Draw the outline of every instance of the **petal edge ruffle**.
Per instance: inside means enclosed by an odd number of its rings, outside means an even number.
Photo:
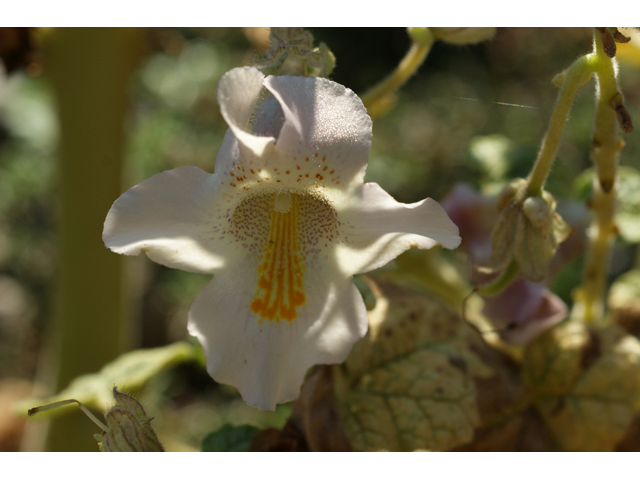
[[[411,247],[429,249],[438,243],[449,249],[455,249],[461,242],[457,226],[452,222],[442,207],[435,201],[429,198],[413,204],[404,204],[397,201],[376,183],[364,183],[354,191],[348,205],[340,209],[338,218],[343,232],[342,241],[337,250],[339,261],[347,273],[352,274],[364,273],[384,265]]]

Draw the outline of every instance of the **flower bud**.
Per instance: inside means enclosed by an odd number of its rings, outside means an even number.
[[[335,67],[335,57],[326,44],[322,43],[317,47],[313,46],[314,41],[311,33],[303,28],[293,28],[271,27],[269,35],[270,47],[263,53],[254,55],[251,63],[266,75],[298,75],[328,77]]]
[[[475,44],[491,39],[496,34],[496,27],[446,27],[442,28],[438,27],[433,27],[431,30],[437,40],[441,40],[447,43],[458,45]]]
[[[556,202],[552,195],[544,191],[541,196],[526,196],[526,180],[516,179],[505,187],[498,200],[498,209],[500,214],[492,235],[492,256],[489,268],[494,271],[502,270],[514,259],[518,265],[522,276],[533,281],[540,281],[544,279],[548,266],[560,243],[566,239],[571,231],[571,227],[555,212]]]
[[[104,414],[108,430],[103,431],[101,436],[96,433],[95,437],[99,442],[100,450],[107,452],[160,452],[164,450],[154,430],[150,425],[152,418],[148,418],[141,404],[134,398],[119,391],[114,386],[113,394],[117,404]]]
[[[33,408],[28,411],[28,415],[32,416],[38,413],[52,410],[73,403],[77,403],[83,412],[97,425],[103,430],[101,434],[94,435],[101,451],[110,452],[164,452],[163,448],[150,424],[152,418],[148,418],[141,404],[134,398],[119,391],[114,386],[113,394],[117,404],[105,413],[106,426],[98,419],[80,402],[74,399],[64,400]]]

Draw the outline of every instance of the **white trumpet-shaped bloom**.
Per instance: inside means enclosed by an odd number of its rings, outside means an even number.
[[[144,251],[151,260],[170,267],[215,275],[193,301],[189,314],[188,331],[199,339],[206,355],[208,372],[216,381],[236,386],[247,403],[262,409],[273,409],[276,404],[296,399],[307,370],[313,365],[343,362],[355,342],[367,332],[367,313],[362,299],[351,277],[382,266],[410,247],[426,249],[438,243],[453,249],[460,243],[459,230],[436,201],[428,199],[412,204],[398,203],[376,183],[363,183],[373,126],[360,99],[350,90],[328,79],[264,75],[254,68],[235,68],[222,77],[218,89],[218,101],[229,128],[218,155],[214,175],[188,165],[158,174],[129,189],[114,203],[106,218],[103,235],[106,246],[118,254],[137,255]]]

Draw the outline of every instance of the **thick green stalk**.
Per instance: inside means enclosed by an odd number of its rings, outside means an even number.
[[[124,125],[127,108],[127,93],[131,75],[141,51],[141,31],[129,28],[57,28],[47,32],[43,39],[45,71],[52,84],[57,103],[60,131],[57,197],[57,277],[54,308],[54,359],[48,358],[46,362],[53,362],[52,378],[47,379],[51,388],[57,391],[65,387],[77,376],[96,371],[131,347],[131,326],[126,310],[123,286],[123,258],[108,251],[101,240],[103,223],[111,204],[123,191],[122,172],[125,138]],[[94,438],[95,428],[82,413],[55,418],[50,425],[46,449],[55,451],[98,450]]]

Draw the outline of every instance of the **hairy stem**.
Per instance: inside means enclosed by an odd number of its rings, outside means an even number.
[[[616,110],[621,104],[621,96],[618,91],[613,60],[605,53],[600,35],[594,32],[594,43],[595,57],[594,68],[597,78],[596,104],[592,138],[592,158],[596,168],[591,205],[593,216],[589,233],[589,238],[583,282],[577,296],[578,306],[586,322],[604,322],[604,299],[606,288],[606,278],[611,246],[617,232],[614,220],[616,191],[615,180],[619,152],[624,144],[617,131],[618,123]]]
[[[527,179],[526,197],[541,195],[544,184],[554,161],[560,138],[576,93],[579,87],[583,86],[590,78],[592,71],[591,65],[592,61],[592,55],[586,55],[577,59],[564,74],[559,96],[540,150],[533,168]]]

